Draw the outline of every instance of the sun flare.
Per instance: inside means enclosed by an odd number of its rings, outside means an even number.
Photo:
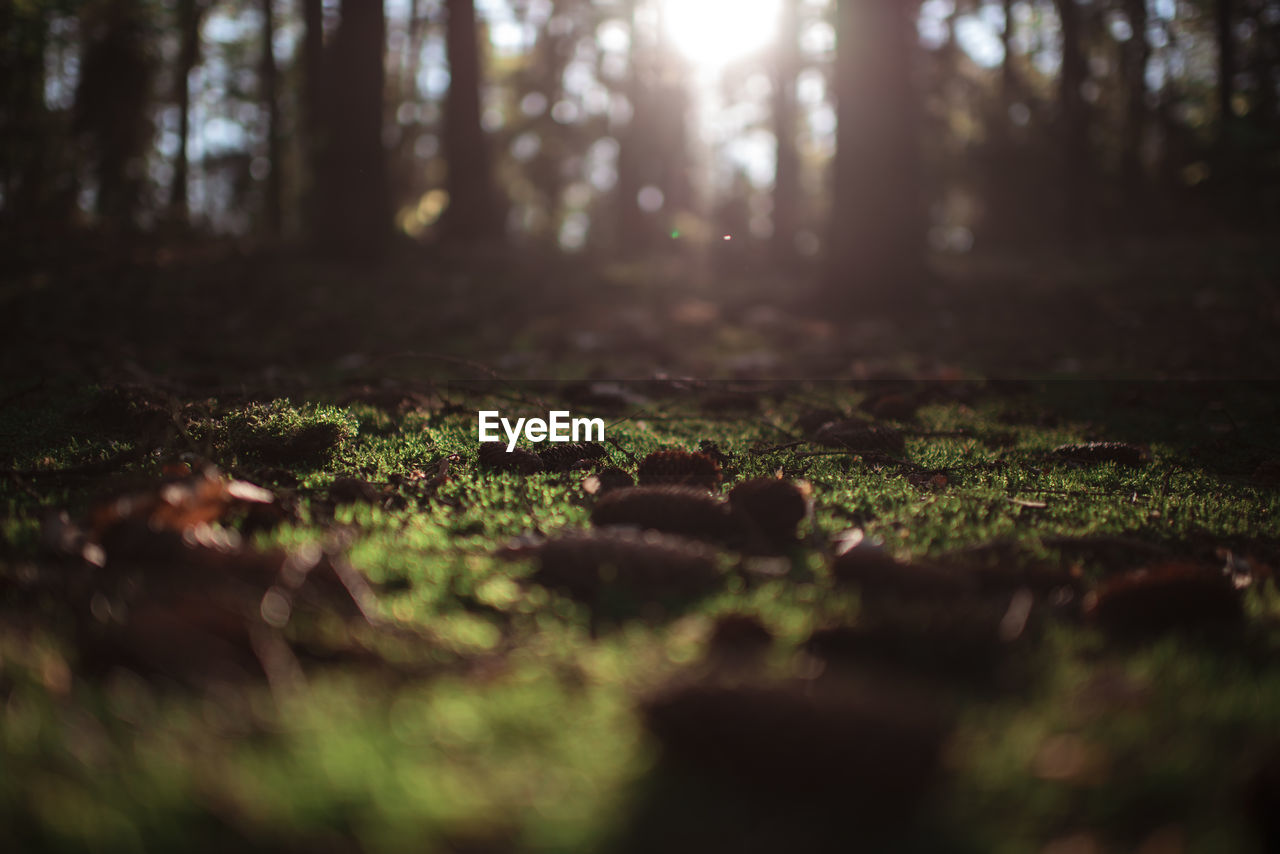
[[[674,47],[691,62],[707,70],[719,70],[735,60],[768,46],[774,39],[781,7],[781,0],[661,0],[664,30]]]

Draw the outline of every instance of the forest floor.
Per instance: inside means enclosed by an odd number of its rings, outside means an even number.
[[[794,282],[746,274],[731,256],[715,285],[692,283],[679,261],[605,265],[487,255],[449,259],[409,254],[366,274],[283,255],[203,243],[71,254],[8,276],[0,286],[0,402],[0,843],[8,850],[583,851],[1263,851],[1280,844],[1280,412],[1280,260],[1263,240],[1223,237],[1056,258],[939,260],[933,288],[913,306],[837,320]],[[518,418],[560,409],[607,420],[605,444],[535,457],[480,456],[475,424],[481,408]],[[680,533],[680,541],[602,530],[619,520]],[[627,497],[614,483],[636,479],[685,489]],[[647,458],[661,449],[703,453],[700,458]]]

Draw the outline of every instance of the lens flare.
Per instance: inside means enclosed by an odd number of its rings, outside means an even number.
[[[677,50],[694,64],[710,71],[719,70],[734,61],[766,47],[774,40],[781,8],[781,0],[662,0],[661,7],[665,34]]]

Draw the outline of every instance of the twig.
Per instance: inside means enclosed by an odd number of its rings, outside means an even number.
[[[793,442],[762,448],[757,448],[749,449],[748,453],[754,456],[760,456],[767,455],[779,452],[810,443],[806,440],[798,440]]]
[[[624,455],[631,464],[635,465],[637,461],[634,455],[622,446],[616,438],[610,438],[605,441]]]

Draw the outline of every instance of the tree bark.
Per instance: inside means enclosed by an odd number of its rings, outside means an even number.
[[[775,173],[772,202],[773,254],[776,262],[785,266],[795,260],[795,242],[798,225],[800,163],[796,143],[798,125],[797,82],[800,64],[799,47],[799,10],[797,0],[783,0],[773,92],[773,129],[776,142]]]
[[[384,254],[392,229],[386,155],[382,141],[383,126],[385,14],[382,3],[371,0],[341,0],[341,23],[331,46],[326,48],[323,65],[324,101],[319,182],[321,201],[319,236],[325,251],[356,262],[374,262]]]
[[[278,73],[273,44],[275,29],[274,0],[262,0],[262,63],[261,74],[262,96],[267,112],[267,149],[269,165],[265,191],[265,219],[269,237],[278,238],[282,230],[283,210],[283,161],[278,90]]]
[[[916,4],[899,0],[838,0],[836,73],[837,143],[834,166],[834,202],[827,243],[827,292],[834,302],[849,307],[860,300],[887,301],[909,299],[922,281],[925,220],[920,189],[920,158],[918,134],[918,98],[912,79],[918,41],[915,30]]]
[[[443,145],[447,166],[447,187],[449,202],[441,221],[441,235],[450,240],[467,241],[499,239],[503,232],[503,223],[497,200],[488,140],[481,124],[480,91],[482,80],[478,27],[473,0],[446,0],[446,49],[450,73],[450,83],[445,102]]]

